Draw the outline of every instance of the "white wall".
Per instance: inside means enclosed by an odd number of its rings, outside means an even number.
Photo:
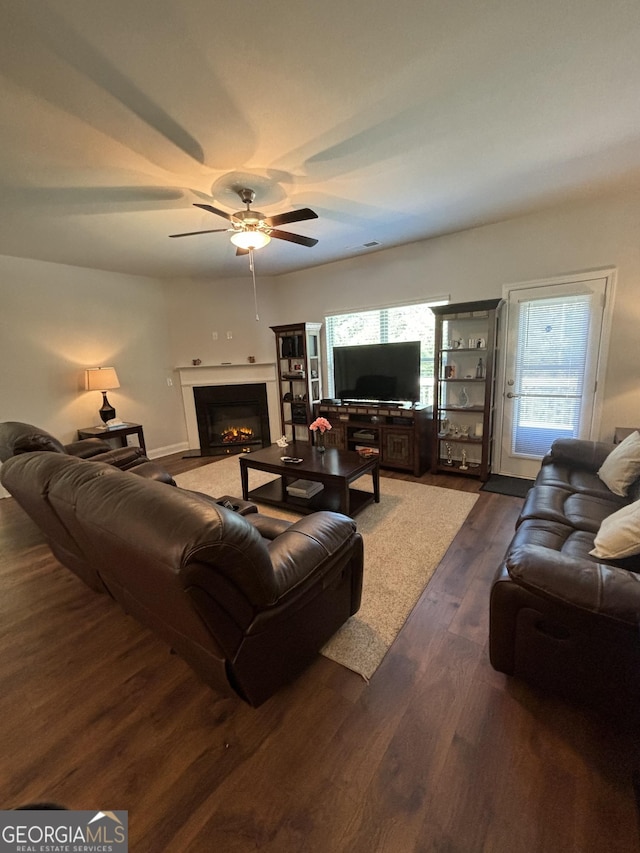
[[[269,327],[281,322],[276,297],[277,290],[273,279],[257,277],[258,313],[260,321],[256,321],[252,281],[247,267],[247,277],[224,280],[177,279],[167,283],[166,289],[170,323],[170,352],[174,366],[190,365],[193,359],[201,359],[203,365],[218,365],[224,362],[246,363],[249,356],[254,356],[257,362],[275,362],[275,338]],[[219,339],[213,340],[213,332],[217,332]],[[232,339],[227,339],[227,332],[232,332]]]
[[[502,284],[548,278],[565,273],[610,267],[617,268],[617,286],[600,437],[610,441],[615,426],[640,426],[640,210],[640,193],[634,192],[564,205],[547,211],[422,242],[370,254],[281,277],[278,281],[279,321],[322,320],[328,314],[345,310],[423,300],[444,294],[455,302],[502,296]]]
[[[65,442],[77,439],[76,429],[99,423],[100,393],[84,391],[84,367],[112,364],[117,370],[121,387],[107,394],[120,419],[143,423],[148,450],[166,448],[186,439],[179,387],[168,387],[166,379],[174,377],[169,352],[168,312],[162,284],[152,279],[0,256],[0,420],[28,421],[46,429]]]

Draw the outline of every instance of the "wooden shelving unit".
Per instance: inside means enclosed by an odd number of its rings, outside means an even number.
[[[275,335],[278,391],[279,396],[282,432],[291,441],[311,441],[309,426],[314,418],[314,407],[321,399],[322,380],[321,371],[322,367],[320,333],[321,323],[304,322],[270,327]]]
[[[488,479],[491,469],[493,435],[494,389],[500,299],[437,306],[432,309],[436,317],[435,353],[434,423],[432,466],[433,473],[446,472],[478,477],[484,482]]]

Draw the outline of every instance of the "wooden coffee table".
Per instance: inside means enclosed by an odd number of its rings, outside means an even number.
[[[322,454],[314,447],[305,443],[300,443],[281,448],[276,445],[239,456],[243,499],[273,505],[305,514],[321,510],[332,510],[352,517],[373,501],[380,503],[379,479],[379,461],[376,455],[365,459],[355,452],[328,448]],[[323,483],[324,489],[307,499],[289,495],[286,486],[298,479]],[[249,491],[249,469],[277,474],[279,478]],[[372,478],[373,492],[352,488],[351,484],[365,474],[370,474]],[[301,457],[303,461],[297,464],[281,462],[281,456]]]

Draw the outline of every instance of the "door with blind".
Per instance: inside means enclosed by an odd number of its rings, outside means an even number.
[[[597,373],[600,356],[607,277],[602,277],[557,284],[510,290],[508,301],[503,387],[502,423],[498,473],[533,479],[539,470],[541,460],[556,438],[589,438],[592,434]]]

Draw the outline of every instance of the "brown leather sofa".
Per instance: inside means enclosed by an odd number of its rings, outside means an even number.
[[[136,446],[130,446],[113,449],[108,442],[98,438],[87,438],[64,445],[59,440],[42,428],[27,423],[11,421],[0,423],[0,461],[3,462],[15,455],[36,451],[45,451],[65,454],[84,459],[97,460],[113,465],[122,470],[132,470],[138,475],[175,485],[173,478],[160,466],[150,461],[141,448]]]
[[[63,453],[31,452],[10,457],[0,469],[0,480],[45,535],[57,559],[96,589],[106,591],[128,612],[164,640],[213,688],[234,693],[256,707],[308,665],[331,635],[360,607],[363,559],[362,541],[351,518],[332,512],[318,512],[293,523],[253,513],[245,516],[220,506],[215,499],[124,472],[111,465],[85,461]]]
[[[637,707],[640,691],[640,554],[607,561],[589,554],[603,519],[640,498],[640,480],[636,480],[623,498],[609,490],[597,473],[614,446],[590,441],[557,440],[544,460],[533,488],[529,491],[516,527],[516,532],[492,585],[490,605],[490,660],[495,669],[524,679],[551,692],[609,709],[615,704],[628,714],[631,702]]]

